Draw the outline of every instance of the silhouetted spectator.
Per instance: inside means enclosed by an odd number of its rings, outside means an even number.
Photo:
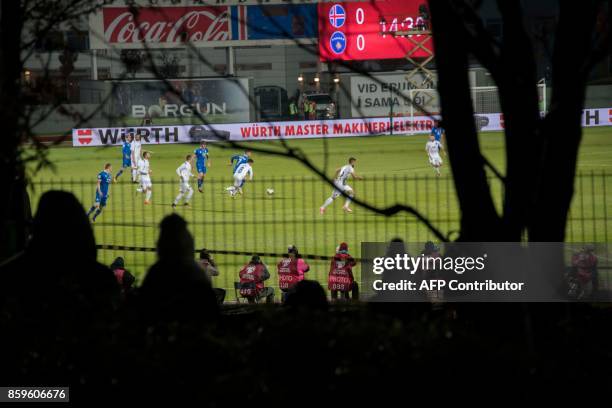
[[[327,310],[328,306],[327,297],[323,288],[317,281],[309,280],[304,280],[297,283],[287,294],[285,302],[284,302],[286,306],[303,309],[316,310]]]
[[[121,291],[122,296],[127,295],[132,289],[135,282],[135,278],[125,267],[125,260],[121,257],[117,257],[110,266],[110,268],[114,274]]]
[[[82,206],[73,194],[60,191],[49,191],[42,195],[33,222],[31,239],[25,251],[1,267],[0,273],[3,284],[0,290],[0,304],[8,301],[22,303],[20,310],[40,308],[47,312],[56,307],[66,307],[71,309],[78,304],[81,310],[108,311],[115,307],[118,299],[118,291],[116,282],[110,270],[96,261],[97,253],[93,231]],[[37,299],[30,303],[24,299]]]
[[[104,351],[109,349],[108,340],[109,328],[119,301],[119,290],[111,270],[96,261],[97,251],[92,229],[82,206],[71,192],[49,191],[42,195],[33,222],[31,239],[24,251],[0,267],[0,330],[4,344],[0,351],[2,366],[0,383],[29,383],[34,379],[37,384],[54,383],[59,379],[76,378],[76,372],[83,383],[91,381],[92,377],[102,375],[101,365],[105,364]]]
[[[196,321],[205,320],[216,315],[218,310],[216,299],[209,280],[206,274],[193,258],[194,248],[194,242],[192,236],[187,229],[186,221],[175,213],[164,218],[160,225],[160,233],[157,245],[158,260],[149,270],[140,289],[140,302],[144,312],[148,317],[160,323],[164,321]]]
[[[204,270],[206,274],[210,280],[212,286],[212,277],[219,276],[219,272],[216,264],[206,249],[202,249],[200,252],[199,263]],[[215,294],[217,301],[219,305],[223,303],[226,295],[225,289],[212,287]]]

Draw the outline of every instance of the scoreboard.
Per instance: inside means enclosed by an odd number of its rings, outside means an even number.
[[[415,29],[424,22],[419,15],[419,5],[426,5],[426,0],[370,0],[355,2],[323,2],[318,4],[319,53],[321,61],[342,60],[363,60],[404,58],[408,52],[413,51],[410,57],[429,57],[429,53],[417,46],[409,38],[394,35],[395,32]],[[426,48],[433,51],[433,45],[430,37],[422,44]],[[425,35],[413,35],[412,39],[418,43],[425,40]]]

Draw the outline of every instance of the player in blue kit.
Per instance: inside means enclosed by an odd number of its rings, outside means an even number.
[[[231,156],[230,161],[230,166],[232,166],[232,175],[235,173],[237,168],[242,164],[246,164],[251,156],[251,151],[249,150],[245,150],[244,154],[238,154]]]
[[[133,139],[132,133],[129,133],[126,138],[122,146],[122,166],[114,178],[114,182],[117,182],[118,179],[123,173],[126,168],[132,168],[131,161],[131,143]]]
[[[211,162],[209,158],[209,153],[206,141],[202,141],[200,147],[194,151],[196,158],[197,181],[198,190],[201,194],[205,175],[207,172],[207,165],[210,166]]]
[[[89,210],[87,214],[88,218],[93,212],[94,214],[91,222],[95,222],[97,217],[99,216],[102,211],[102,209],[106,206],[109,195],[110,185],[112,181],[112,167],[110,163],[106,163],[104,166],[104,170],[99,173],[97,177],[97,185],[96,189],[95,202]]]
[[[445,135],[445,131],[440,125],[440,121],[438,120],[434,120],[434,124],[431,130],[430,134],[434,136],[434,140],[440,143],[441,144],[443,143],[443,139]]]

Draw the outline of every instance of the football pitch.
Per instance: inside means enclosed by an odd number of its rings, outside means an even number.
[[[360,242],[386,241],[395,237],[418,243],[437,239],[412,215],[403,213],[387,218],[354,205],[352,214],[342,212],[343,197],[338,198],[321,217],[319,207],[333,190],[297,160],[254,152],[254,180],[245,184],[244,195],[233,200],[224,189],[232,183],[229,158],[241,150],[209,144],[210,162],[202,195],[198,192],[193,178],[194,196],[190,206],[176,209],[188,222],[198,248],[210,248],[221,272],[213,285],[229,289],[228,299],[233,301],[233,283],[241,266],[249,260],[248,254],[261,252],[272,273],[271,286],[277,286],[275,267],[278,257],[265,254],[281,254],[291,244],[295,244],[303,255],[331,256],[339,243],[346,241],[353,256],[360,256]],[[330,176],[352,156],[357,158],[355,170],[364,180],[349,180],[359,198],[379,208],[399,203],[413,206],[445,234],[457,232],[459,217],[455,193],[447,162],[442,169],[442,178],[435,177],[425,152],[426,135],[417,135],[288,141],[291,147],[302,149],[312,162]],[[172,212],[171,202],[178,192],[178,178],[174,172],[196,145],[143,145],[143,149],[152,151],[151,165],[153,186],[152,205],[145,206],[127,171],[112,187],[108,205],[94,226],[97,244],[155,248],[160,219]],[[608,227],[607,214],[612,214],[612,202],[606,195],[612,193],[612,128],[585,129],[579,156],[575,195],[568,227],[568,242],[607,242],[612,226]],[[121,147],[59,147],[50,149],[49,158],[55,167],[43,169],[33,176],[31,196],[34,208],[41,193],[53,189],[71,190],[87,209],[92,205],[97,175],[107,161],[112,163],[114,175],[121,164]],[[116,256],[124,256],[127,268],[141,278],[155,259],[155,252],[101,249],[98,260],[108,265]],[[504,142],[501,132],[481,133],[480,140],[484,154],[499,170],[504,171]],[[326,282],[328,261],[311,260],[311,277]],[[491,174],[490,185],[499,209],[502,195],[501,183]],[[281,149],[278,142],[251,142],[247,146]],[[265,192],[271,187],[276,192],[271,196]]]

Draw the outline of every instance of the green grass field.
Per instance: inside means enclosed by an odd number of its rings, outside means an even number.
[[[353,214],[345,214],[341,208],[343,199],[339,198],[322,217],[317,210],[331,192],[331,187],[315,177],[300,163],[289,159],[253,153],[255,180],[246,184],[244,196],[232,200],[224,189],[231,184],[229,157],[238,151],[209,144],[211,160],[203,194],[195,193],[191,206],[176,209],[188,221],[198,248],[205,247],[217,251],[244,251],[250,253],[283,253],[289,244],[296,244],[303,254],[332,255],[338,242],[347,241],[353,254],[359,257],[361,241],[383,241],[398,236],[408,241],[423,242],[433,237],[412,215],[400,214],[393,217],[379,216],[355,206]],[[316,165],[323,167],[327,162],[327,174],[331,175],[352,155],[358,159],[356,170],[366,180],[350,182],[359,197],[378,206],[388,206],[398,202],[411,205],[428,217],[445,233],[457,230],[459,217],[453,185],[446,164],[441,178],[435,178],[424,151],[425,136],[394,136],[344,139],[291,141],[291,145],[303,149]],[[98,244],[155,247],[158,223],[163,216],[172,212],[171,202],[179,190],[175,170],[194,146],[190,145],[157,145],[147,147],[154,152],[151,162],[153,186],[153,205],[144,206],[142,195],[136,193],[127,173],[111,189],[109,204],[94,226]],[[605,196],[612,191],[612,128],[586,129],[579,160],[579,173],[568,231],[568,241],[580,242],[587,241],[607,242],[609,232],[607,213],[612,214],[612,201]],[[34,178],[32,197],[35,205],[42,191],[59,188],[74,192],[87,209],[93,202],[96,176],[106,162],[112,162],[114,174],[122,162],[120,148],[67,148],[54,148],[49,155],[56,168],[41,170]],[[155,253],[100,250],[99,259],[108,264],[117,256],[124,256],[129,268],[140,277],[155,259]],[[241,264],[249,260],[247,255],[216,254],[222,272],[215,285],[230,289]],[[500,169],[504,169],[504,145],[501,133],[487,133],[480,136],[485,155]],[[313,260],[311,276],[324,282],[327,275],[327,262]],[[498,206],[501,201],[500,182],[492,177],[491,184]],[[263,260],[271,266],[277,262],[277,258],[266,256]],[[256,142],[257,146],[278,147],[274,142]],[[266,196],[266,188],[275,188],[274,197]],[[276,285],[276,276],[273,272],[272,285]]]

